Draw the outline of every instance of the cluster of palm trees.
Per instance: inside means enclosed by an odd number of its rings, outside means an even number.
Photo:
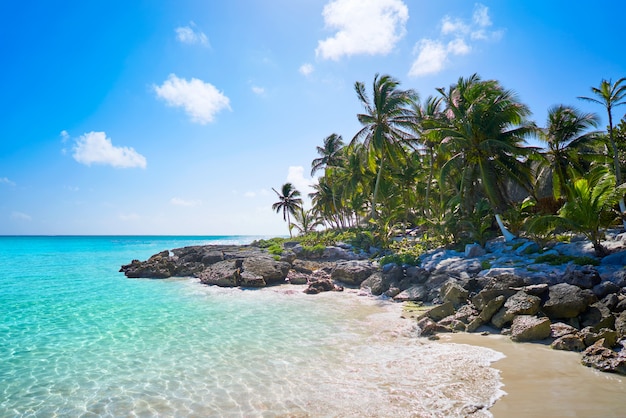
[[[600,86],[592,88],[592,96],[578,98],[602,105],[608,114],[608,132],[598,131],[599,117],[592,113],[584,113],[572,106],[559,105],[549,109],[546,126],[542,128],[529,119],[531,110],[510,90],[506,90],[497,80],[484,80],[475,74],[467,78],[461,78],[448,88],[437,88],[437,94],[421,101],[416,91],[400,89],[400,82],[388,75],[375,75],[370,96],[362,82],[355,83],[356,94],[364,109],[357,117],[362,127],[349,142],[336,134],[329,135],[317,150],[319,157],[313,160],[311,175],[323,170],[311,196],[313,208],[307,211],[303,209],[300,194],[290,183],[284,184],[272,209],[281,212],[292,229],[290,214],[296,218],[295,224],[300,232],[307,232],[320,225],[341,229],[358,226],[371,228],[382,242],[411,228],[417,228],[444,243],[482,241],[498,227],[505,238],[511,239],[518,233],[544,234],[564,227],[584,233],[592,228],[595,232],[590,235],[599,254],[602,250],[598,231],[626,210],[623,199],[621,144],[613,126],[613,109],[626,103],[626,77],[614,82],[602,80]],[[544,148],[528,146],[532,137],[546,144]],[[587,205],[585,214],[578,213],[582,205]]]

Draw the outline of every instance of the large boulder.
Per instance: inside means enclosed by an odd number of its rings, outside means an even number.
[[[595,302],[595,296],[590,290],[583,290],[577,286],[571,285],[566,283],[562,283],[550,287],[548,300],[544,304],[542,308],[543,312],[550,318],[574,318],[586,310],[590,303]]]
[[[609,255],[602,258],[601,263],[603,265],[610,265],[625,266],[626,264],[626,250],[622,250],[624,251],[619,251]]]
[[[284,283],[290,268],[289,263],[274,260],[272,257],[266,256],[252,256],[244,259],[242,265],[242,271],[246,273],[247,277],[259,277],[263,279],[267,285],[271,284]]]
[[[319,280],[310,282],[308,288],[303,291],[304,293],[311,294],[317,294],[322,292],[333,291],[344,291],[343,287],[337,285],[330,279],[323,279]]]
[[[132,260],[131,264],[121,266],[120,272],[122,272],[129,278],[168,278],[174,276],[177,270],[176,259],[169,256],[169,251],[163,251],[152,256],[146,261],[142,262],[138,260]]]
[[[597,270],[592,266],[574,266],[572,265],[567,268],[562,278],[563,282],[586,289],[591,289],[595,286],[601,283],[601,278]]]
[[[518,342],[531,341],[537,341],[545,339],[549,337],[551,332],[550,324],[551,324],[549,319],[544,317],[540,318],[530,315],[521,315],[514,318],[511,328],[511,339]]]
[[[196,275],[204,285],[216,285],[222,287],[235,287],[240,285],[241,260],[231,259],[233,260],[226,260],[215,263],[209,266],[204,270]]]
[[[444,302],[452,302],[455,307],[458,307],[465,304],[469,296],[469,292],[454,280],[449,280],[441,287],[440,294]]]
[[[580,352],[585,350],[586,346],[582,338],[578,334],[574,333],[575,334],[568,334],[560,337],[553,341],[551,345],[552,348],[558,350],[571,351]]]
[[[336,281],[351,285],[359,285],[373,273],[377,270],[377,267],[371,262],[367,260],[352,260],[348,261],[338,262],[332,271],[331,278]]]
[[[626,355],[623,353],[618,353],[609,348],[605,347],[603,340],[598,340],[596,343],[586,349],[583,353],[581,363],[586,366],[592,367],[605,372],[617,373],[622,375],[626,375]]]
[[[512,296],[505,302],[504,306],[509,314],[516,315],[534,315],[539,312],[540,307],[541,303],[541,299],[537,296],[530,295],[523,291],[519,291]]]
[[[615,329],[618,333],[619,337],[622,338],[626,337],[626,311],[622,311],[617,317],[615,321]]]
[[[394,300],[399,302],[412,301],[424,301],[427,296],[427,291],[423,285],[414,285],[407,289],[392,297]]]
[[[472,301],[479,310],[482,310],[490,300],[497,298],[499,296],[504,296],[507,298],[511,296],[517,292],[516,288],[520,287],[524,285],[524,280],[522,277],[512,274],[504,273],[497,276],[489,278],[489,281],[480,292],[472,298]]]

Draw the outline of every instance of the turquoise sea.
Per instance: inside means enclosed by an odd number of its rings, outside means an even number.
[[[159,280],[125,278],[118,270],[133,259],[145,259],[161,250],[201,244],[248,243],[256,237],[159,237],[154,236],[30,237],[0,237],[0,417],[60,417],[177,416],[181,417],[368,416],[462,416],[465,412],[490,405],[500,394],[498,372],[488,366],[498,353],[483,348],[446,344],[430,344],[414,338],[412,326],[399,318],[398,306],[352,292],[306,295],[298,287],[282,286],[257,290],[226,289],[204,286],[191,277]]]

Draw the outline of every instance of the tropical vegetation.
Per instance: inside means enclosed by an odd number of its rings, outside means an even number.
[[[530,119],[531,112],[514,91],[506,88],[497,80],[485,80],[476,74],[461,79],[421,101],[415,90],[401,89],[399,81],[388,75],[376,74],[369,92],[363,81],[354,84],[357,99],[365,110],[356,115],[361,127],[347,143],[338,133],[329,134],[317,148],[318,157],[311,162],[311,174],[320,174],[310,196],[312,208],[304,210],[299,192],[289,183],[284,185],[273,208],[288,222],[290,235],[293,228],[312,245],[343,239],[362,247],[393,248],[408,259],[433,246],[484,243],[491,237],[502,235],[508,240],[523,235],[543,245],[558,233],[581,233],[591,241],[598,256],[607,252],[601,243],[604,230],[624,219],[622,175],[626,161],[626,117],[614,126],[613,111],[626,102],[626,77],[614,82],[603,80],[599,87],[592,87],[593,96],[580,98],[603,106],[607,113],[609,124],[606,131],[598,130],[600,117],[593,113],[585,113],[570,105],[558,104],[550,108],[544,127]]]

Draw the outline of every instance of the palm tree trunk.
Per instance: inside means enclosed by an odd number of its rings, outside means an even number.
[[[500,227],[501,232],[505,239],[505,241],[509,242],[516,238],[504,225],[502,220],[500,214],[495,214],[495,217],[499,227]]]
[[[372,201],[372,219],[377,220],[376,204],[380,181],[382,174],[384,163],[384,154],[381,155],[381,160],[380,165],[375,184]]]
[[[621,169],[620,164],[619,157],[616,145],[613,134],[612,115],[610,109],[608,113],[609,119],[609,137],[612,149],[614,163],[616,182],[617,186],[621,185],[622,181]],[[623,197],[621,197],[619,203],[620,210],[622,213],[622,215],[626,212],[626,204]],[[626,218],[622,217],[622,221],[624,229],[626,229]]]
[[[623,197],[621,197],[619,203],[620,211],[621,211],[623,226],[625,230],[626,228],[626,205],[625,201]]]

